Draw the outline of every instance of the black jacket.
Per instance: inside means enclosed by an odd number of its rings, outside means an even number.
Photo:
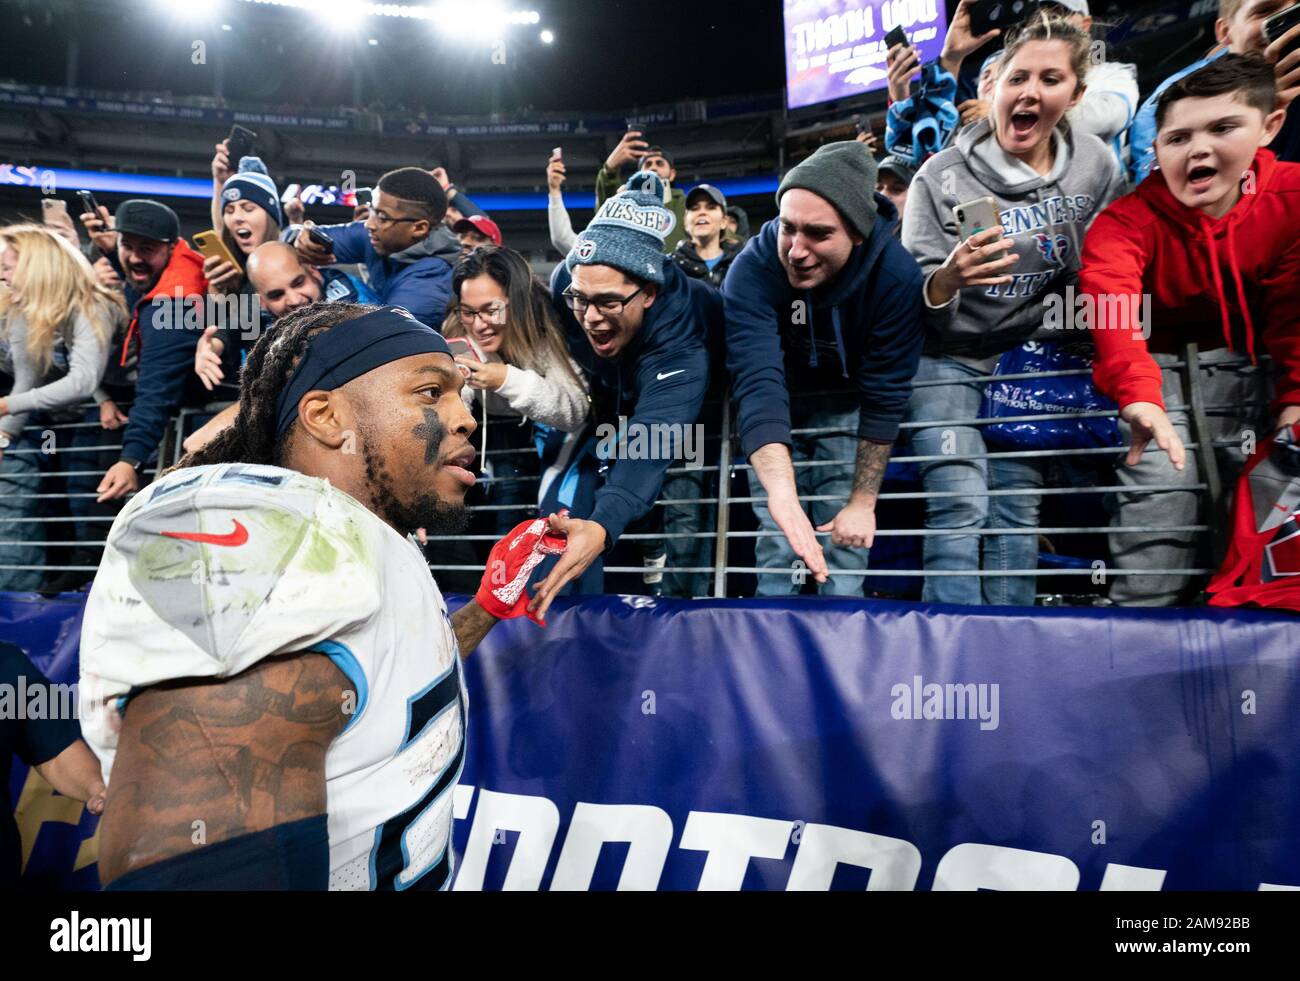
[[[735,258],[739,255],[743,248],[743,242],[722,242],[723,254],[712,270],[699,255],[692,241],[687,237],[681,241],[671,256],[674,263],[690,278],[705,280],[715,287],[720,287],[727,272]]]

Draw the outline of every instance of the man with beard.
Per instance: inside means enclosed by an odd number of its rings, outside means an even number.
[[[516,529],[497,546],[481,593],[452,617],[409,533],[421,526],[436,534],[464,528],[475,422],[458,395],[463,382],[443,337],[399,308],[320,303],[293,312],[255,346],[241,375],[240,411],[233,426],[134,499],[114,524],[87,606],[82,635],[83,730],[101,760],[110,790],[100,831],[99,873],[109,889],[369,889],[444,888],[451,878],[452,797],[465,753],[465,699],[460,663],[500,618],[523,614],[522,584],[547,545],[542,519]]]
[[[246,275],[257,293],[261,308],[261,333],[271,330],[278,319],[294,311],[321,301],[358,303],[358,293],[348,276],[335,268],[313,266],[303,261],[293,246],[277,241],[263,243],[248,256]],[[233,345],[237,352],[244,338],[238,333],[212,326],[206,329],[195,351],[194,371],[209,391],[226,379],[225,366],[230,362],[225,349]],[[186,452],[195,452],[232,423],[238,409],[238,401],[229,405],[184,440],[183,447]],[[234,360],[242,362],[242,355]]]
[[[125,365],[138,347],[138,375],[119,460],[108,469],[96,490],[100,502],[119,499],[139,489],[139,473],[155,454],[171,418],[184,405],[202,405],[204,391],[191,371],[201,330],[186,329],[187,314],[200,316],[208,286],[202,271],[204,259],[181,238],[178,216],[164,204],[146,199],[131,199],[120,204],[110,229],[107,210],[101,205],[98,215],[87,213],[81,217],[92,237],[121,275],[131,319],[121,351],[110,351],[110,365]]]

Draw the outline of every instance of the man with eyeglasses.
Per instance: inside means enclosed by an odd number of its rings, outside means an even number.
[[[530,605],[543,616],[555,596],[571,581],[589,571],[633,522],[650,513],[670,466],[682,466],[687,432],[697,421],[708,384],[707,336],[722,331],[722,296],[704,282],[687,278],[664,254],[663,241],[676,222],[663,203],[664,183],[648,169],[632,176],[625,191],[606,200],[551,279],[552,295],[562,303],[570,352],[589,378],[593,427],[612,426],[628,438],[608,454],[595,437],[585,442],[583,455],[590,464],[592,454],[603,454],[594,468],[583,469],[581,459],[573,464],[577,480],[601,470],[604,481],[590,495],[581,489],[557,502],[588,520],[567,519],[568,549],[538,586]],[[657,447],[661,452],[637,452],[638,440],[641,448]],[[570,481],[558,480],[561,494]]]
[[[441,323],[452,293],[452,267],[460,254],[460,244],[455,235],[441,223],[447,208],[447,196],[438,180],[430,172],[414,167],[404,167],[385,173],[374,188],[369,214],[366,220],[318,228],[332,239],[333,250],[312,238],[307,230],[318,227],[308,220],[301,228],[292,228],[288,237],[304,260],[316,265],[360,263],[365,267],[369,285],[383,304],[404,307],[421,323]]]

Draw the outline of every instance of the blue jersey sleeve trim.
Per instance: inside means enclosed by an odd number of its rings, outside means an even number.
[[[346,645],[333,641],[321,641],[306,650],[326,654],[355,687],[357,693],[358,701],[354,714],[345,727],[342,734],[346,733],[361,717],[368,702],[368,684],[364,673],[357,658]]]

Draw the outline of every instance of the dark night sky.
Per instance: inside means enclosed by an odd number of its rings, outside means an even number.
[[[780,0],[729,2],[628,2],[624,0],[519,0],[506,6],[541,11],[541,25],[513,28],[507,36],[506,65],[493,64],[488,44],[439,32],[426,23],[371,17],[359,36],[348,40],[325,27],[309,12],[221,0],[217,24],[205,28],[186,22],[153,0],[94,0],[77,4],[74,18],[31,0],[0,0],[5,27],[0,38],[0,76],[27,83],[63,84],[66,59],[64,41],[71,27],[81,39],[78,84],[91,88],[170,91],[176,94],[212,93],[215,57],[206,65],[191,64],[192,41],[203,39],[224,62],[224,92],[230,100],[326,106],[352,102],[351,60],[358,59],[367,97],[450,113],[476,113],[531,105],[541,109],[609,109],[695,97],[778,90],[783,82]],[[541,26],[553,28],[557,42],[545,46],[536,37]],[[223,21],[236,28],[230,33],[219,29]]]

